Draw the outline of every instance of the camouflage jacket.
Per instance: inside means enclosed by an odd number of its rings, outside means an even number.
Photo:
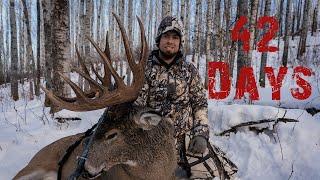
[[[191,63],[186,62],[181,54],[169,65],[166,64],[157,58],[158,51],[153,51],[150,56],[146,66],[145,79],[145,83],[135,103],[136,105],[147,106],[159,111],[163,116],[171,118],[174,122],[175,128],[175,138],[190,131],[191,135],[201,135],[208,139],[209,138],[208,119],[207,101],[204,89],[197,70]]]

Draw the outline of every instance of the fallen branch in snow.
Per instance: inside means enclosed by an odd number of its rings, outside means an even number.
[[[313,116],[318,113],[320,112],[320,109],[317,109],[313,107],[314,108],[307,108],[306,111]]]
[[[288,179],[289,180],[290,180],[294,172],[293,168],[293,164],[292,162],[292,167],[290,175]]]
[[[207,171],[212,176],[205,179],[212,179],[218,175],[219,179],[223,180],[228,179],[232,179],[233,175],[238,172],[238,167],[229,159],[227,157],[225,153],[218,147],[211,143],[206,144],[208,145],[207,147],[209,151],[205,156],[200,156],[192,154],[187,153],[187,158],[194,158],[198,160],[196,160],[187,164],[186,166],[191,167],[195,166],[202,163],[205,169],[201,169],[205,172]],[[203,178],[197,177],[194,179],[201,179]],[[191,171],[194,172],[194,170]]]
[[[63,123],[64,123],[68,121],[78,121],[82,119],[78,117],[57,117],[54,119],[58,121],[56,122]]]
[[[239,128],[248,127],[249,127],[249,130],[253,131],[257,131],[255,132],[260,133],[269,128],[266,128],[268,127],[259,129],[253,126],[253,125],[257,125],[261,124],[274,122],[276,125],[279,122],[285,122],[283,123],[292,122],[299,122],[298,120],[286,118],[280,118],[276,119],[266,119],[255,121],[251,121],[243,123],[241,123],[232,127],[229,129],[222,132],[218,134],[215,135],[220,136],[228,135],[232,132],[235,133],[237,132]]]

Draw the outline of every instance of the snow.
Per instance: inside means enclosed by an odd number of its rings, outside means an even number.
[[[218,137],[211,133],[210,141],[222,148],[233,162],[238,165],[239,171],[237,175],[241,179],[288,179],[293,168],[293,179],[320,179],[320,167],[318,163],[320,159],[319,155],[320,151],[320,121],[303,110],[297,109],[288,109],[284,117],[284,109],[267,106],[237,105],[220,105],[216,107],[210,105],[209,112],[211,130],[218,133],[229,128],[234,125],[244,122],[271,118],[272,119],[280,117],[299,119],[299,123],[280,123],[277,130],[276,141],[263,133],[257,135],[252,132],[245,132],[231,133],[229,137]]]

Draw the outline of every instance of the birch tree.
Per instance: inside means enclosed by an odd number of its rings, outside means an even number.
[[[89,63],[86,61],[88,61],[87,59],[91,57],[90,43],[87,37],[92,37],[91,30],[92,32],[92,28],[91,24],[93,17],[93,1],[91,0],[85,0],[85,11],[84,20],[83,24],[84,26],[83,48],[84,48],[82,52],[83,52],[83,55],[85,63],[85,64]],[[89,82],[85,80],[84,83],[84,90],[85,92],[89,91]]]
[[[10,30],[11,36],[11,68],[10,73],[11,91],[11,95],[14,101],[15,101],[19,100],[18,87],[17,73],[18,69],[18,59],[17,40],[17,36],[16,19],[15,6],[15,2],[14,0],[10,0],[10,24],[11,32]]]
[[[225,5],[225,13],[226,29],[226,39],[227,57],[229,63],[229,67],[230,77],[233,77],[234,62],[235,58],[236,49],[236,45],[235,41],[231,41],[230,34],[231,24],[230,20],[232,13],[232,0],[226,0]]]
[[[184,47],[186,55],[190,54],[190,12],[189,14],[190,10],[190,0],[186,0],[186,13],[185,18],[183,24],[184,22],[185,32],[185,49]]]
[[[211,59],[211,47],[212,29],[212,0],[207,0],[207,12],[206,16],[207,20],[206,27],[206,69],[208,73],[208,64]],[[206,72],[205,81],[205,88],[209,87],[208,86],[208,75]]]
[[[250,15],[250,21],[249,25],[250,37],[249,47],[250,47],[248,55],[249,65],[251,65],[252,57],[253,50],[254,48],[255,32],[256,16],[259,3],[259,1],[258,0],[254,0],[250,2],[251,6]]]
[[[215,48],[214,55],[214,60],[216,61],[220,61],[222,56],[222,50],[221,48],[222,44],[221,39],[222,35],[220,30],[221,28],[220,24],[221,19],[220,14],[220,10],[221,0],[215,0],[215,4],[214,19],[214,25],[213,29],[215,30],[214,35],[214,50]]]
[[[303,21],[301,33],[298,49],[298,51],[297,58],[301,60],[303,56],[306,51],[306,43],[307,35],[309,24],[309,13],[310,5],[311,1],[310,0],[306,0],[304,5],[303,14]]]
[[[67,94],[64,83],[58,74],[58,72],[63,73],[68,72],[68,67],[70,56],[70,48],[69,25],[69,5],[67,0],[54,0],[53,5],[53,10],[51,18],[52,22],[52,40],[53,44],[52,53],[52,59],[54,59],[53,66],[54,73],[53,76],[54,93],[58,95],[63,96]],[[60,109],[56,107],[52,106],[51,112],[55,112]]]
[[[129,43],[132,48],[133,46],[133,32],[132,34],[133,30],[133,0],[129,0],[128,3],[128,33]],[[129,66],[127,66],[127,84],[130,84],[131,78],[131,71]]]
[[[294,34],[301,32],[300,31],[301,16],[302,12],[301,14],[303,8],[302,7],[302,2],[304,1],[300,0],[298,2],[298,6],[297,10],[298,8],[297,18],[297,22],[296,29]]]
[[[45,72],[46,88],[48,89],[52,89],[53,85],[52,84],[52,73],[53,69],[52,52],[52,26],[51,22],[52,4],[51,0],[42,0],[42,5],[44,24],[44,36],[45,62]],[[51,103],[48,97],[46,96],[44,105],[47,107],[51,106]]]
[[[30,95],[29,97],[32,101],[34,92],[33,91],[33,84],[36,84],[35,73],[35,62],[33,54],[33,52],[31,44],[32,44],[31,39],[31,28],[29,19],[29,15],[27,7],[26,2],[25,0],[21,0],[22,4],[23,4],[24,22],[26,26],[27,34],[27,71],[29,78]],[[34,82],[34,83],[32,82],[33,80]]]
[[[239,76],[240,70],[241,68],[245,66],[249,66],[248,55],[243,49],[243,43],[242,41],[238,41],[237,59],[237,77]],[[238,18],[242,16],[248,17],[248,0],[238,0],[237,9],[237,16]],[[248,27],[243,27],[246,28]]]
[[[198,14],[202,13],[200,11],[201,2],[200,0],[196,0],[196,4],[195,21],[194,27],[193,44],[193,55],[192,59],[193,63],[197,66],[198,62],[199,45],[199,29],[200,23],[199,25],[200,19],[200,15]]]
[[[289,41],[289,31],[291,27],[290,28],[291,24],[291,17],[290,19],[291,15],[290,13],[291,11],[291,0],[287,0],[286,8],[285,23],[284,46],[283,54],[282,59],[282,65],[286,67],[287,66],[288,58]]]
[[[123,46],[120,40],[120,34],[118,35],[119,37],[117,43],[118,41],[119,45],[120,49],[116,52],[120,53],[118,54],[120,58],[120,76],[123,76],[124,74],[123,70],[124,68],[124,60],[125,56],[124,58],[123,53],[124,52],[122,46],[123,48]],[[124,23],[124,6],[125,2],[124,0],[120,0],[119,3],[119,14],[121,22]]]
[[[4,62],[3,64],[4,56],[4,48],[3,43],[4,45],[3,36],[3,26],[2,15],[3,17],[2,10],[2,1],[0,1],[0,85],[5,83],[4,72]]]
[[[314,36],[314,34],[317,30],[318,26],[318,13],[320,4],[320,0],[318,0],[316,5],[315,5],[313,13],[312,26],[311,31],[311,35]]]
[[[86,17],[85,12],[85,0],[80,0],[79,5],[79,41],[78,39],[79,44],[77,43],[76,45],[78,46],[75,48],[79,48],[80,54],[81,55],[83,56],[84,51],[85,39],[85,20]],[[78,83],[80,88],[82,89],[84,84],[84,78],[82,76],[78,76]],[[78,65],[79,67],[79,61],[77,61]]]
[[[26,47],[26,42],[25,44],[26,36],[26,29],[25,27],[26,25],[24,21],[23,22],[24,16],[22,12],[24,12],[20,10],[18,14],[20,21],[17,21],[18,24],[19,22],[19,53],[19,65],[18,69],[20,81],[21,84],[24,85],[24,77],[30,73],[30,72],[25,73],[25,66],[27,66],[27,62],[26,61],[27,59],[26,54],[25,52],[27,48]],[[31,92],[30,90],[29,93]]]
[[[162,18],[167,17],[165,16],[171,15],[171,0],[170,1],[168,0],[162,0]]]
[[[264,67],[266,67],[267,61],[267,52],[262,52],[261,59],[260,73],[260,77],[259,79],[260,85],[261,87],[265,87],[265,76]],[[265,3],[264,16],[269,16],[270,14],[271,5],[271,1],[270,0],[266,0]],[[266,28],[264,28],[263,33],[267,32],[266,31]]]
[[[41,23],[40,19],[41,15],[40,10],[41,12],[40,5],[40,0],[37,0],[37,61],[36,76],[35,93],[36,96],[40,96],[40,80],[41,76],[40,61],[41,41],[40,42],[41,37],[41,33],[40,26],[41,28]]]

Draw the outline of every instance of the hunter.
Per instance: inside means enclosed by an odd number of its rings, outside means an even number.
[[[155,39],[156,47],[151,53],[146,66],[145,79],[145,83],[135,103],[137,105],[150,107],[156,110],[164,116],[172,119],[175,127],[175,134],[179,168],[186,172],[188,170],[183,165],[187,160],[185,155],[186,151],[185,139],[186,134],[190,134],[191,139],[189,144],[188,151],[195,154],[200,153],[204,153],[206,149],[209,136],[207,100],[205,91],[198,72],[194,65],[186,61],[183,51],[184,33],[182,22],[175,17],[169,16],[163,18],[158,28],[157,35]]]

